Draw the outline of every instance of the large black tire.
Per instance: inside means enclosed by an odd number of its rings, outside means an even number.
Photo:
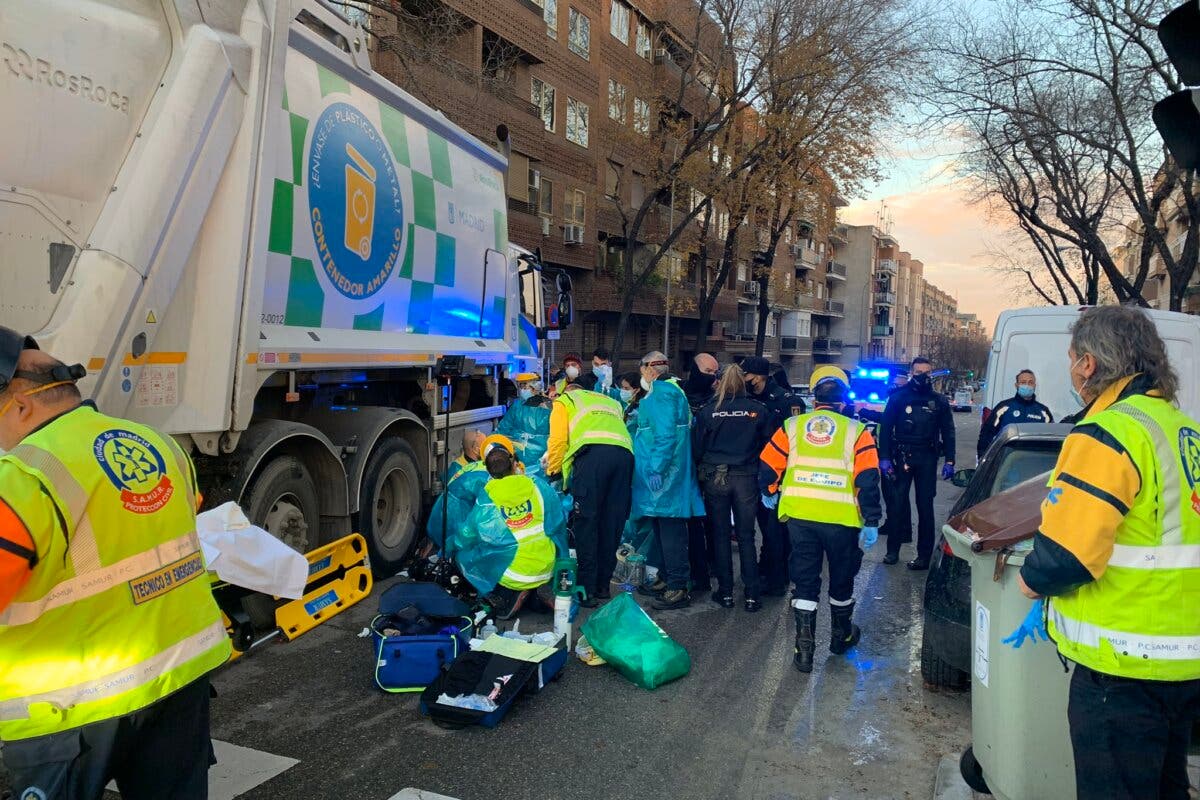
[[[291,455],[280,455],[270,460],[256,475],[244,494],[243,506],[249,519],[301,553],[307,553],[320,545],[320,507],[316,485],[308,469],[300,459]]]
[[[415,455],[406,441],[395,436],[380,441],[368,460],[360,489],[359,530],[367,541],[373,572],[378,577],[389,577],[399,569],[417,541],[422,508],[421,482]]]
[[[969,745],[960,758],[960,772],[964,780],[971,789],[976,792],[991,795],[990,789],[983,775],[981,766],[973,755],[973,747]]]
[[[968,673],[958,669],[945,662],[936,652],[926,632],[923,631],[921,653],[921,669],[923,680],[928,687],[938,690],[962,691],[968,688],[970,680]]]

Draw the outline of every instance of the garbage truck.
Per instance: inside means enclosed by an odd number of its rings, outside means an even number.
[[[505,129],[498,119],[498,143],[479,141],[372,70],[366,31],[320,0],[6,0],[0,47],[0,142],[0,324],[34,336],[55,357],[88,368],[80,387],[106,413],[132,418],[174,436],[195,458],[206,508],[237,500],[252,520],[303,553],[357,530],[365,537],[376,572],[394,571],[410,550],[446,462],[468,427],[490,428],[503,411],[498,387],[508,371],[537,357],[537,338],[545,335],[545,306],[538,254],[510,249],[507,235]],[[554,306],[570,308],[569,279],[558,275]]]

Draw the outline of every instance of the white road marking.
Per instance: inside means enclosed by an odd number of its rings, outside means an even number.
[[[208,774],[209,790],[209,800],[232,800],[272,779],[298,763],[297,759],[272,754],[214,739],[213,744],[218,763],[210,769]],[[105,787],[111,792],[118,793],[114,782]],[[426,795],[426,800],[436,796]]]
[[[451,797],[409,787],[405,789],[389,798],[389,800],[457,800]]]

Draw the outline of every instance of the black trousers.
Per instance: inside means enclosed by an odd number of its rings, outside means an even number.
[[[710,585],[711,578],[714,572],[714,553],[712,543],[712,531],[706,516],[689,518],[688,522],[689,556],[690,574],[693,582],[699,585]]]
[[[830,604],[847,606],[853,599],[854,582],[862,563],[863,553],[858,544],[859,528],[791,519],[787,524],[791,542],[791,577],[794,584],[793,599],[813,604],[809,610],[815,609],[819,600],[823,560],[828,560]]]
[[[788,563],[790,546],[787,528],[779,519],[777,509],[767,509],[759,501],[756,506],[757,522],[762,535],[762,545],[759,557],[758,570],[762,591],[781,593],[786,590],[789,579],[788,572]]]
[[[122,797],[131,800],[205,800],[208,796],[207,769],[216,762],[211,743],[209,711],[210,683],[205,676],[157,702],[129,715],[86,725],[69,731],[5,743],[3,753],[15,797],[54,800],[98,800],[109,780],[115,780]]]
[[[1074,755],[1078,800],[1140,800],[1145,797],[1163,800],[1188,800],[1187,756],[1193,724],[1200,719],[1200,680],[1169,682],[1128,679],[1103,674],[1076,664],[1071,682],[1068,707],[1068,718]]]
[[[702,487],[713,549],[718,589],[724,596],[732,596],[734,585],[731,534],[735,532],[737,537],[742,581],[746,598],[758,600],[760,596],[755,529],[756,509],[761,503],[755,474],[733,474],[727,476],[723,485],[719,486],[712,480],[703,483]]]
[[[688,522],[685,518],[651,517],[651,521],[662,548],[666,584],[668,589],[678,589],[687,590],[690,578]]]
[[[910,499],[910,489],[915,488],[918,522],[917,555],[919,559],[929,560],[934,544],[934,528],[935,524],[933,502],[936,495],[938,475],[938,465],[937,458],[910,459],[907,471],[897,465],[891,489],[892,503],[888,508],[887,533],[887,552],[891,555],[898,555],[901,544],[912,539],[912,509]]]
[[[599,589],[607,589],[616,565],[616,552],[622,531],[631,509],[634,461],[632,453],[622,447],[614,445],[591,445],[581,449],[574,458],[569,489],[574,499],[576,513],[573,530],[578,562],[577,581],[593,598]]]

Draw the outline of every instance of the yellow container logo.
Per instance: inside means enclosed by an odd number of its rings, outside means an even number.
[[[345,149],[350,162],[345,165],[346,209],[345,247],[365,261],[370,260],[376,189],[376,171],[355,147],[347,141]]]

